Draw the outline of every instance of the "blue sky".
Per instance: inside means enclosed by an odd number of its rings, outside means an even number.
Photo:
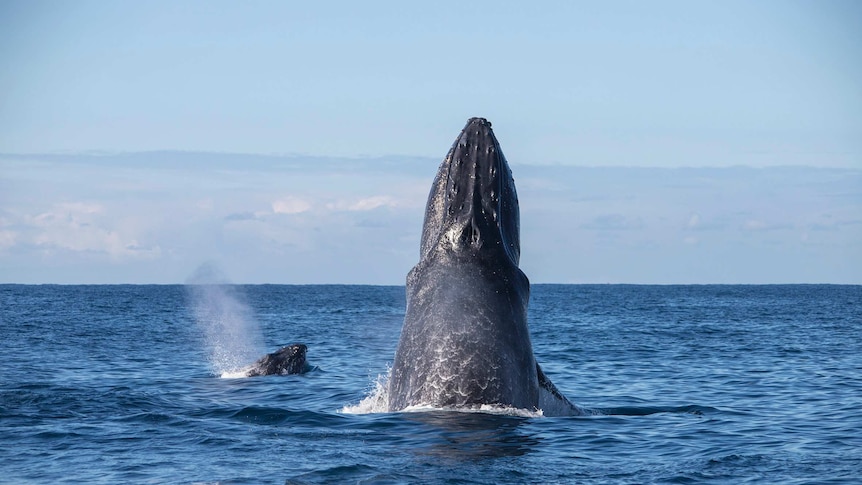
[[[203,261],[216,261],[235,282],[400,284],[416,257],[424,201],[436,166],[469,116],[490,118],[514,172],[521,197],[524,271],[536,282],[723,283],[862,282],[862,5],[855,1],[707,2],[437,2],[414,6],[407,2],[83,2],[1,1],[0,18],[0,282],[182,282]]]

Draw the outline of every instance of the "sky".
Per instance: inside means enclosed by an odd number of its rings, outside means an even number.
[[[400,284],[416,260],[425,200],[437,166],[469,116],[488,117],[512,167],[521,200],[522,268],[535,283],[862,283],[862,28],[862,4],[856,1],[660,2],[338,2],[88,2],[0,0],[0,283],[182,283],[203,263],[217,263],[233,281],[244,283],[345,283]]]

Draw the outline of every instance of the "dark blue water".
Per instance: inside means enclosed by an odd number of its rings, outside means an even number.
[[[0,482],[341,483],[859,483],[862,466],[862,286],[534,286],[530,310],[534,350],[545,371],[570,399],[606,415],[573,417],[435,411],[394,414],[375,412],[375,384],[393,358],[404,310],[404,288],[356,286],[240,286],[202,294],[181,286],[0,286]],[[313,371],[296,376],[235,379],[218,377],[231,366],[231,354],[264,353],[290,342],[306,342]]]

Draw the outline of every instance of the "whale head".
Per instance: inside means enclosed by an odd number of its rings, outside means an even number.
[[[307,346],[303,344],[292,344],[281,348],[273,354],[273,361],[279,370],[278,374],[289,374],[300,373],[304,370],[306,363]]]
[[[457,138],[439,168],[430,192],[427,204],[420,251],[423,259],[436,251],[487,253],[505,256],[517,267],[520,255],[518,199],[511,171],[491,127],[491,123],[483,118],[471,118]]]
[[[248,376],[279,375],[298,374],[305,372],[308,368],[306,360],[307,346],[303,344],[293,344],[284,346],[275,352],[266,355],[253,364],[246,374]]]
[[[307,347],[305,344],[292,344],[290,345],[284,346],[274,353],[277,357],[285,359],[302,360],[306,359]]]

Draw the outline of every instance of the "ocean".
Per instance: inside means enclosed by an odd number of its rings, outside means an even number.
[[[383,412],[385,379],[396,348],[405,307],[404,288],[374,286],[196,285],[0,286],[0,483],[591,483],[811,483],[862,483],[862,286],[809,285],[731,286],[533,285],[529,317],[534,353],[548,376],[571,401],[602,414],[576,417],[552,417],[535,410]],[[231,370],[294,341],[307,344],[311,371],[301,375],[229,378]]]

